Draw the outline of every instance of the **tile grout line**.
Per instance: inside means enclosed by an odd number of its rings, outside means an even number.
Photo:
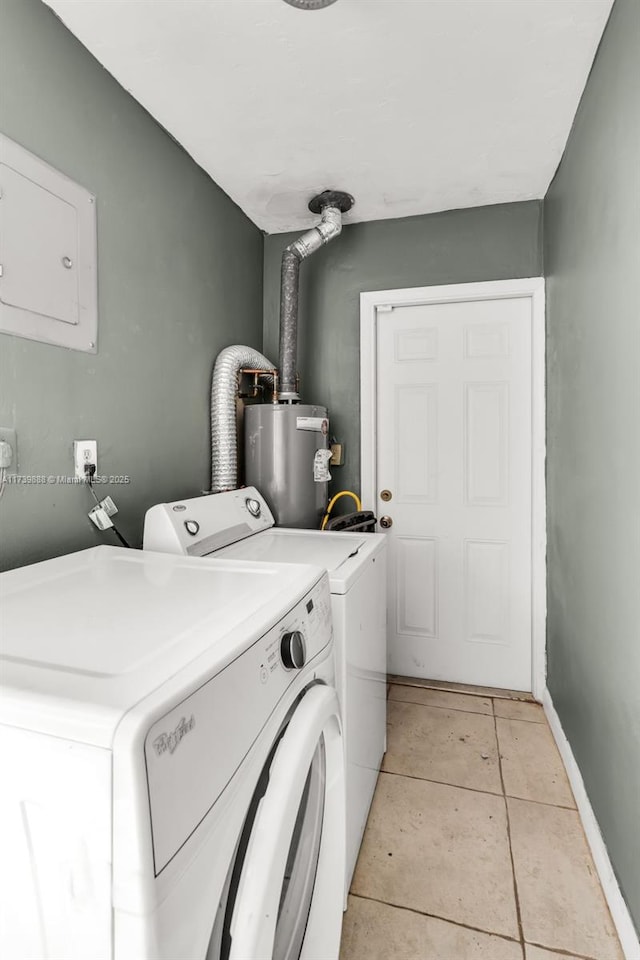
[[[562,948],[552,947],[532,941],[525,941],[525,946],[527,945],[535,947],[555,954],[573,959],[574,958],[578,958],[578,960],[597,960],[597,958],[584,954],[566,951]]]
[[[513,886],[517,919],[523,958],[526,956],[524,934],[523,930],[521,910],[517,885],[511,832],[509,811],[502,767],[500,742],[498,737],[497,720],[494,714],[494,726],[496,742],[499,772],[502,787],[505,810],[508,843],[510,860],[511,864]]]
[[[478,711],[466,710],[459,707],[453,707],[440,704],[423,703],[423,702],[410,700],[398,699],[388,696],[388,703],[408,703],[415,705],[426,707],[432,707],[436,709],[449,710],[455,712],[461,712],[469,714],[473,716],[481,716],[492,717],[494,713],[482,713]]]
[[[446,706],[442,704],[426,703],[417,701],[395,698],[387,695],[387,703],[410,703],[414,705],[429,707],[457,712],[469,713],[474,716],[479,716],[494,717],[512,722],[522,722],[534,724],[538,726],[545,726],[545,720],[538,721],[522,718],[504,717],[495,713],[494,706],[491,713],[483,713],[479,711],[466,710],[460,707]]]
[[[576,808],[546,802],[523,797],[512,796],[504,791],[504,785],[501,792],[497,793],[475,787],[470,787],[450,782],[428,778],[386,769],[382,767],[379,773],[384,773],[395,776],[400,776],[424,782],[443,785],[489,796],[498,797],[502,796],[528,803],[566,810],[572,812],[576,812]]]
[[[524,950],[526,946],[530,946],[563,956],[580,960],[598,960],[595,957],[579,953],[566,951],[562,948],[547,945],[534,941],[527,941],[468,924],[438,914],[430,913],[411,907],[369,896],[350,890],[348,896],[374,903],[379,903],[395,909],[406,911],[421,917],[433,919],[471,931],[498,938],[514,944],[519,944]]]
[[[543,714],[543,719],[539,720],[531,720],[527,718],[523,717],[506,717],[502,715],[495,712],[495,704],[494,706],[494,718],[502,720],[506,720],[510,722],[523,723],[528,723],[543,727],[547,725],[546,720]]]
[[[426,681],[422,683],[418,682],[407,682],[407,680],[392,679],[388,679],[390,675],[387,675],[387,684],[401,686],[410,688],[431,690],[459,695],[464,695],[515,702],[539,704],[529,693],[522,697],[515,697],[500,693],[498,688],[484,688],[497,691],[496,692],[484,693],[468,688],[462,689],[453,684],[450,686],[436,686]],[[466,685],[469,687],[473,685]]]
[[[382,773],[428,783],[446,786],[456,789],[461,789],[470,792],[500,798],[502,794],[476,788],[453,783],[446,781],[435,780],[427,778],[385,769],[383,768],[379,771]]]
[[[380,903],[389,906],[393,908],[407,911],[422,917],[434,919],[454,925],[470,931],[499,938],[511,943],[518,944],[523,942],[516,938],[503,934],[477,927],[436,914],[428,913],[415,908],[368,896],[350,891],[349,896],[375,903]],[[584,958],[584,960],[592,960],[592,958]]]

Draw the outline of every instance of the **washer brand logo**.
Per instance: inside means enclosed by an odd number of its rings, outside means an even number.
[[[168,733],[164,732],[153,741],[154,749],[159,757],[168,752],[172,755],[183,739],[195,726],[195,717],[192,715],[188,720],[184,717],[182,717],[174,731]]]

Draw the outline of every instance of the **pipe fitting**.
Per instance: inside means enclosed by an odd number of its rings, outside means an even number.
[[[340,234],[342,230],[342,218],[341,211],[335,207],[324,207],[321,222],[298,238],[286,248],[285,253],[289,251],[293,253],[301,260],[305,259],[315,252]]]

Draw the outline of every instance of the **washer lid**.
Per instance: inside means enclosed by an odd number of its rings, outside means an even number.
[[[206,654],[209,676],[239,648],[265,633],[320,577],[319,569],[195,559],[102,546],[5,573],[0,576],[2,688],[0,699],[0,721],[109,746],[115,725],[127,710],[202,654]]]
[[[273,528],[217,551],[215,556],[221,558],[251,560],[274,563],[312,563],[328,571],[332,593],[345,594],[361,574],[370,558],[385,547],[386,539],[385,534],[353,534],[340,532],[336,533],[285,528]]]

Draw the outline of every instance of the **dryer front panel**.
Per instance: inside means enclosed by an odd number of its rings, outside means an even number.
[[[157,876],[203,820],[235,773],[289,686],[297,678],[299,668],[313,661],[331,641],[330,597],[326,575],[279,623],[219,673],[206,681],[192,694],[177,704],[148,730],[144,747],[153,844],[154,871]]]

